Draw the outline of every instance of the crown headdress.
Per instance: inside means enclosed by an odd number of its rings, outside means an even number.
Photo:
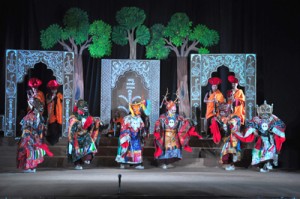
[[[266,100],[263,102],[265,103],[260,106],[256,105],[257,113],[259,117],[263,116],[264,115],[270,115],[268,116],[272,115],[273,111],[273,104],[269,105],[270,104],[267,104]]]

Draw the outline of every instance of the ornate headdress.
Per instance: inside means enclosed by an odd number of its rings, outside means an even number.
[[[238,83],[238,79],[233,75],[229,75],[228,77],[228,81],[231,83]]]
[[[265,103],[260,106],[256,105],[257,112],[258,116],[264,118],[268,118],[272,115],[273,111],[273,104],[269,105],[270,104],[267,104],[266,100],[263,102]]]
[[[132,116],[139,115],[140,115],[140,111],[139,110],[141,109],[142,105],[142,101],[140,102],[129,103],[129,109]]]
[[[219,77],[212,77],[210,78],[209,78],[208,82],[212,85],[218,85],[223,82],[222,81]]]
[[[28,82],[28,86],[34,88],[38,88],[42,83],[42,81],[40,79],[36,78],[30,78]]]
[[[84,115],[89,115],[88,104],[87,102],[82,99],[79,99],[75,104],[74,109],[73,107],[73,111],[75,114]]]
[[[176,94],[176,99],[174,101],[170,100],[167,99],[169,94],[168,91],[168,87],[166,93],[167,94],[165,94],[160,107],[161,108],[163,104],[165,104],[167,109],[169,110],[174,106],[175,106],[179,103],[180,103],[178,91],[177,89]]]
[[[59,83],[55,80],[50,80],[47,85],[48,88],[52,90],[53,90],[57,89],[60,85],[61,84],[57,84]]]

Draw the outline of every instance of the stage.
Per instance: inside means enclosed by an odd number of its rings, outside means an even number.
[[[41,199],[46,198],[107,198],[300,198],[300,173],[276,169],[267,173],[261,173],[255,168],[238,168],[234,171],[226,171],[220,167],[202,168],[188,168],[176,167],[171,169],[165,170],[158,167],[150,166],[146,167],[145,170],[137,170],[133,168],[124,169],[105,167],[90,167],[86,165],[83,170],[74,170],[72,167],[68,168],[37,168],[37,173],[23,173],[17,169],[1,170],[0,177],[0,198],[12,199],[37,198]],[[121,173],[121,186],[119,189],[118,176]]]

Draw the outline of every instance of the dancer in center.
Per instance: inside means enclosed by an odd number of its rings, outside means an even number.
[[[144,169],[142,153],[143,151],[143,140],[147,135],[146,128],[141,116],[141,111],[144,111],[145,114],[150,114],[149,109],[151,107],[148,100],[142,100],[141,102],[129,103],[129,109],[131,114],[125,116],[122,123],[121,128],[119,139],[119,145],[117,155],[115,160],[120,164],[120,169],[125,169],[125,165],[135,165],[135,169]]]
[[[191,136],[195,136],[201,139],[202,137],[195,131],[195,127],[191,125],[191,124],[188,120],[181,116],[176,113],[176,106],[178,102],[178,94],[176,100],[172,101],[172,100],[167,101],[168,89],[162,103],[162,106],[164,102],[166,106],[167,112],[161,115],[157,121],[156,121],[154,130],[155,148],[154,158],[157,160],[159,165],[164,169],[175,167],[171,163],[182,159],[182,149],[192,153],[192,148],[188,145]]]

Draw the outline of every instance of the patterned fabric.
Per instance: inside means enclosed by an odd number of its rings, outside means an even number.
[[[220,128],[223,133],[223,143],[224,141],[220,155],[220,163],[223,164],[230,164],[234,162],[242,160],[241,159],[241,149],[240,142],[236,136],[235,135],[236,133],[240,131],[241,121],[239,117],[235,115],[229,118],[229,120],[225,119],[219,121]]]
[[[41,115],[36,112],[38,111],[29,111],[29,113],[23,118],[21,122],[22,128],[22,135],[19,141],[17,149],[17,168],[24,169],[24,170],[36,168],[38,164],[42,163],[44,161],[44,157],[46,153],[50,156],[54,156],[49,150],[46,144],[43,143],[43,137],[45,129],[45,122]]]
[[[80,120],[74,115],[72,115],[69,120],[68,137],[68,139],[69,143],[67,147],[68,153],[68,157],[70,162],[75,162],[77,161],[86,158],[84,157],[90,155],[93,157],[97,152],[97,148],[96,143],[98,143],[99,139],[98,135],[99,135],[100,120],[98,118],[94,118],[90,116],[86,118],[81,118],[81,120]]]
[[[267,119],[262,119],[257,116],[250,121],[246,123],[246,131],[244,137],[250,137],[254,132],[258,137],[255,146],[252,152],[252,165],[256,165],[262,162],[273,160],[273,165],[277,166],[278,155],[281,149],[282,144],[285,140],[285,124],[279,118],[272,114],[271,117]]]
[[[190,124],[188,120],[186,120],[181,116],[176,113],[173,117],[169,117],[166,112],[166,114],[162,114],[156,122],[155,125],[154,137],[155,139],[155,149],[154,158],[162,160],[163,159],[175,159],[179,160],[182,159],[182,149],[186,150],[191,153],[192,149],[188,144],[191,136],[195,136],[199,138],[203,138],[198,135],[194,128]]]
[[[117,155],[115,159],[118,163],[127,164],[139,164],[143,162],[143,160],[142,153],[143,149],[141,141],[142,138],[144,133],[144,123],[140,115],[128,115],[124,117],[123,122],[121,126],[121,130],[119,138],[119,143]]]

